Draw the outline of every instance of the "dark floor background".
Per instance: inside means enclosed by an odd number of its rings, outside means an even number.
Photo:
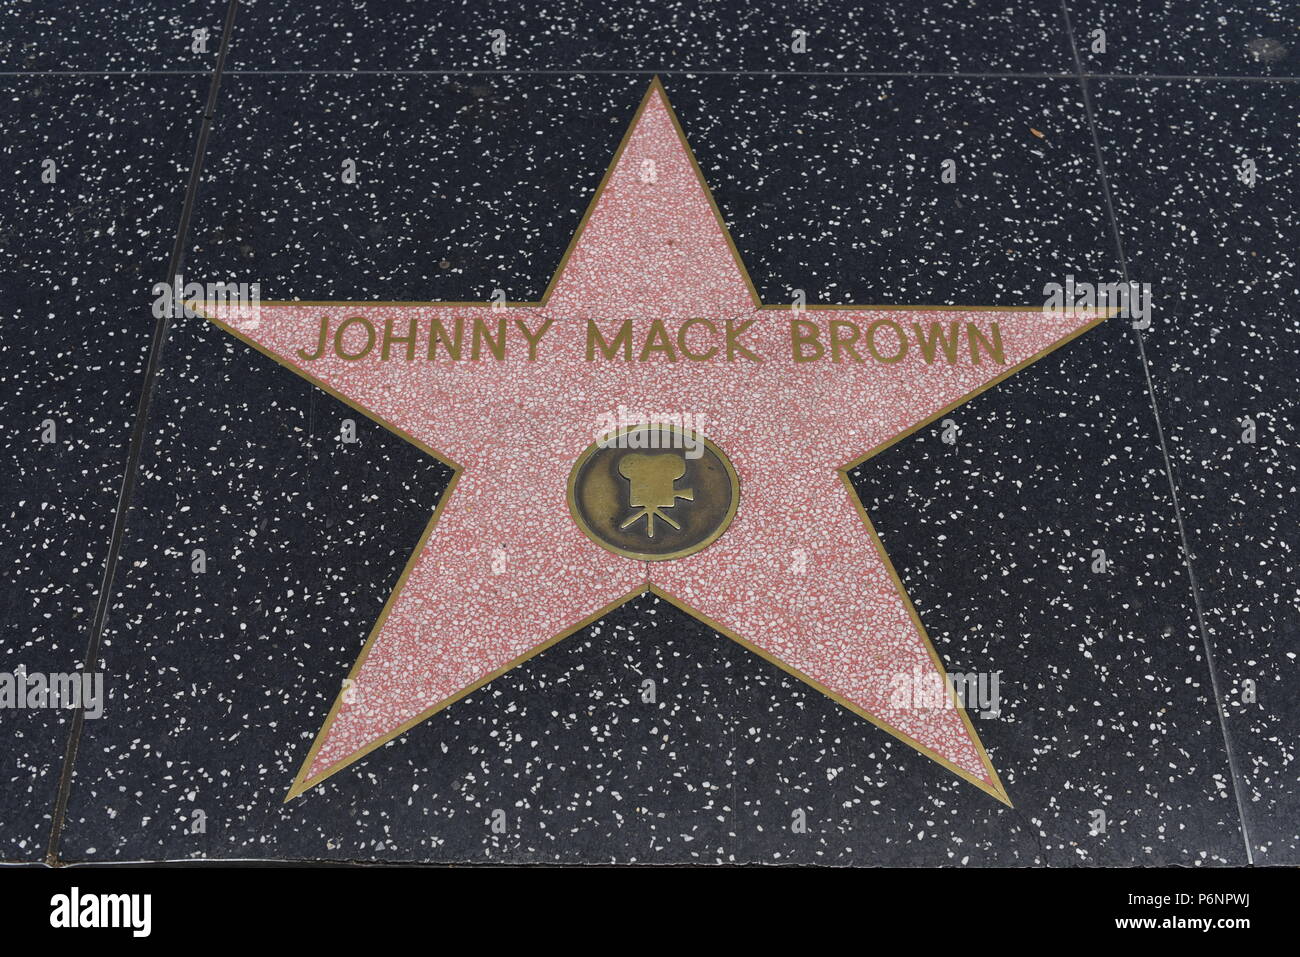
[[[358,3],[239,3],[190,221],[181,213],[228,5],[218,0],[11,1],[0,12],[0,169],[9,185],[0,204],[0,513],[7,519],[0,669],[105,669],[109,707],[79,730],[60,712],[0,711],[0,860],[94,861],[205,857],[409,861],[709,861],[1009,865],[1300,864],[1297,515],[1296,11],[1290,3],[1045,2],[646,4]],[[498,285],[521,301],[543,290],[652,74],[662,79],[761,295],[774,303],[800,287],[816,302],[1033,305],[1046,281],[1127,278],[1153,284],[1157,311],[1144,334],[1110,322],[961,408],[955,449],[924,430],[861,468],[853,480],[949,669],[1002,671],[1004,714],[976,725],[1017,806],[1012,811],[672,608],[646,597],[547,651],[286,806],[282,794],[446,483],[443,467],[364,420],[358,445],[337,442],[344,406],[207,325],[183,319],[170,329],[137,464],[128,453],[154,327],[150,296],[179,237],[187,277],[260,280],[264,298],[481,299]],[[93,625],[127,466],[136,478],[99,635]],[[661,689],[657,706],[643,706],[634,690],[650,674]],[[1114,562],[1105,576],[1088,571],[1095,547]],[[190,552],[208,553],[208,573],[189,574]],[[807,53],[789,52],[792,30],[808,30]],[[357,161],[358,183],[338,182],[344,159]],[[506,30],[506,55],[490,52],[492,29]],[[802,808],[810,833],[791,833],[791,812]],[[511,823],[503,836],[487,827],[498,808]],[[938,177],[947,158],[958,161],[956,184]]]

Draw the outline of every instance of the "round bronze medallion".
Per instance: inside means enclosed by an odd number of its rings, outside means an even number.
[[[587,536],[607,550],[627,557],[646,560],[665,560],[683,557],[702,550],[723,534],[735,515],[739,499],[739,481],[731,462],[715,444],[693,431],[669,425],[647,424],[624,428],[607,435],[583,452],[575,464],[568,483],[568,504],[575,521]]]

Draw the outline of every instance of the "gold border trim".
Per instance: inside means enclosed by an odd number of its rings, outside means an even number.
[[[284,799],[286,803],[451,705],[575,633],[584,629],[635,597],[645,592],[648,586],[643,584],[603,607],[452,695],[436,703],[390,732],[341,759],[314,776],[309,776],[309,770],[343,702],[343,691],[339,693],[307,756]],[[354,680],[359,673],[407,576],[419,557],[436,522],[436,513],[419,541],[360,654],[345,680]],[[450,485],[439,503],[439,510],[452,492]]]
[[[949,691],[990,779],[982,780],[919,742],[689,606],[681,600],[648,581],[442,701],[312,777],[308,773],[341,707],[344,691],[339,692],[285,798],[286,803],[498,677],[590,625],[633,598],[650,592],[780,668],[1010,807],[1012,803],[966,711]],[[540,301],[506,302],[509,308],[545,308],[642,115],[655,93],[661,98],[757,310],[793,311],[791,304],[763,304],[661,82],[656,75],[645,93]],[[864,506],[849,480],[848,472],[1118,313],[1110,308],[1081,328],[836,470],[938,671],[946,680],[947,672],[906,591]],[[223,321],[202,312],[204,318],[247,345],[453,469],[453,474],[347,678],[355,679],[458,482],[462,467],[445,455],[343,395],[319,379],[284,360]],[[370,307],[421,306],[444,308],[492,308],[496,303],[476,301],[267,300],[264,305],[312,307]],[[803,307],[807,311],[850,310],[860,311],[997,312],[1020,313],[1040,311],[1041,307],[811,304]],[[731,461],[713,446],[729,469]]]
[[[621,427],[604,435],[582,452],[572,467],[567,484],[566,499],[571,516],[581,531],[592,541],[607,551],[624,557],[645,561],[663,561],[681,558],[700,552],[718,540],[729,528],[737,512],[741,495],[741,485],[735,469],[727,455],[714,443],[699,431],[690,430],[722,463],[731,481],[732,493],[730,505],[718,526],[709,536],[695,544],[675,552],[663,554],[635,552],[623,549],[606,542],[595,534],[577,508],[575,502],[576,481],[582,467],[597,451],[607,447],[604,443],[628,434],[652,428],[660,431],[665,427],[652,423]],[[682,428],[668,425],[668,429],[680,435],[687,434]]]
[[[927,650],[948,687],[954,709],[960,712],[972,741],[992,781],[992,786],[883,720],[850,701],[809,676],[750,642],[732,630],[697,611],[685,602],[652,583],[647,590],[666,601],[790,675],[803,682],[853,713],[873,724],[963,779],[973,784],[1008,806],[1013,806],[985,751],[984,747],[965,710],[960,705],[946,679],[947,675],[889,561],[868,519],[867,523],[877,549],[882,555],[909,612],[924,639]]]
[[[931,415],[840,467],[839,472],[845,473],[860,466],[870,459],[950,413],[964,404],[1019,372],[1118,313],[1118,307],[1100,313],[1090,321],[1048,347],[1036,353],[978,387],[950,403]],[[1022,312],[1029,310],[1016,310]]]

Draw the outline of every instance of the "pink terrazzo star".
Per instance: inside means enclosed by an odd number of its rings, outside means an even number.
[[[719,217],[658,80],[652,85],[542,302],[493,308],[485,304],[264,303],[258,322],[215,322],[453,466],[458,470],[288,794],[298,795],[511,667],[647,589],[685,609],[1006,803],[1010,802],[963,708],[923,699],[899,700],[899,676],[941,679],[943,667],[843,472],[1098,322],[1099,314],[1045,315],[1041,309],[841,308],[792,314],[789,306],[762,306]],[[565,487],[573,464],[618,409],[703,415],[703,430],[732,460],[740,480],[740,505],[733,523],[714,544],[686,558],[651,563],[612,554],[582,534],[569,513]],[[624,319],[637,321],[636,359],[648,323],[660,318],[671,331],[692,316],[710,319],[719,332],[697,322],[684,342],[695,355],[719,345],[711,362],[657,353],[642,361],[587,359],[588,319],[611,340]],[[447,328],[503,318],[508,330],[505,358],[490,356],[428,359],[426,338],[435,318]],[[831,321],[878,326],[877,357],[862,340],[838,361],[795,362],[791,318],[818,323],[828,344]],[[378,345],[360,359],[313,355],[324,316],[332,329],[353,316],[401,337],[416,321],[417,344],[395,343],[386,362]],[[988,328],[997,322],[1003,356],[971,362],[962,338],[960,362],[914,344],[896,361],[898,330]],[[763,361],[726,353],[725,322],[752,322],[736,339]],[[353,322],[341,341],[350,354],[364,351],[367,323]],[[525,331],[535,335],[549,321],[532,359]]]

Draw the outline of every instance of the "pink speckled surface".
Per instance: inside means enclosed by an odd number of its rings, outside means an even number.
[[[890,681],[897,674],[936,673],[929,650],[836,469],[1051,347],[1090,321],[1090,315],[1049,317],[1040,312],[835,310],[805,314],[824,325],[831,320],[964,323],[1000,327],[1007,363],[926,363],[914,347],[900,363],[794,363],[790,353],[789,311],[757,310],[660,94],[654,92],[545,307],[329,306],[264,305],[257,325],[238,327],[245,337],[462,466],[460,478],[390,610],[303,777],[310,783],[347,763],[360,751],[648,582],[981,781],[996,787],[958,710],[890,706]],[[565,486],[573,463],[619,407],[704,416],[704,432],[730,456],[741,480],[740,508],[730,529],[708,549],[685,558],[651,564],[614,555],[585,538],[568,515]],[[416,360],[301,360],[297,350],[314,348],[320,317],[366,316],[379,329],[390,319],[402,331],[413,317],[424,331],[431,317],[523,321],[532,330],[553,319],[532,363],[522,336],[514,335],[505,361],[426,361],[421,338]],[[586,319],[599,318],[608,338],[620,319],[633,318],[641,332],[657,317],[669,325],[693,316],[753,321],[742,340],[766,361],[585,361]]]

